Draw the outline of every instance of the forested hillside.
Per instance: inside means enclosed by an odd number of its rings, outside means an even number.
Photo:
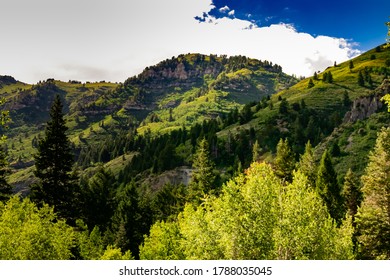
[[[241,56],[232,57],[195,54],[181,55],[147,68],[142,73],[121,83],[46,80],[35,85],[28,85],[8,76],[0,76],[0,93],[3,98],[3,121],[2,134],[6,135],[1,156],[0,206],[1,258],[6,259],[247,259],[390,259],[389,175],[390,149],[389,113],[382,99],[389,92],[390,48],[379,46],[352,60],[329,67],[323,72],[299,81],[294,77],[284,74],[278,65]],[[20,244],[18,252],[7,249],[9,242]],[[18,198],[11,195],[19,192],[23,194]]]

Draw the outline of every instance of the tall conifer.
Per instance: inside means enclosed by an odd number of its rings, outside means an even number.
[[[33,200],[39,203],[46,203],[54,207],[59,216],[71,220],[77,218],[79,213],[78,200],[80,191],[77,182],[77,176],[72,172],[72,168],[74,161],[70,142],[66,134],[67,129],[62,110],[63,106],[59,96],[57,94],[51,107],[50,114],[50,119],[47,123],[44,138],[39,140],[38,145],[38,153],[34,155],[35,163],[35,168],[34,175],[38,178],[38,182],[31,187],[31,195]]]
[[[6,136],[2,135],[4,136],[0,136],[0,190],[0,201],[5,201],[9,199],[11,194],[12,194],[12,188],[8,183],[6,179],[6,176],[8,172],[8,163],[6,159],[6,154],[3,147],[4,142],[6,138]],[[6,124],[9,120],[9,112],[4,110],[0,112],[0,126],[6,127]],[[0,105],[4,105],[4,99],[0,99]]]
[[[213,172],[214,168],[214,164],[210,158],[207,140],[203,139],[199,143],[196,152],[194,156],[193,165],[193,169],[192,180],[189,186],[189,193],[190,199],[196,202],[199,202],[199,199],[205,194],[210,192],[215,179],[215,176]]]
[[[374,150],[370,155],[368,164],[365,173],[362,177],[362,190],[364,198],[356,216],[357,234],[358,241],[360,245],[360,253],[362,258],[375,259],[390,259],[390,128],[385,128],[379,133]]]
[[[339,185],[337,181],[337,175],[334,169],[330,154],[328,150],[323,153],[318,170],[316,183],[316,187],[317,191],[324,201],[332,218],[339,222],[340,222],[343,217],[343,202],[341,194],[341,190]]]
[[[355,175],[351,169],[348,169],[344,179],[343,195],[345,200],[345,205],[347,209],[349,214],[353,219],[357,212],[357,210],[361,203],[362,197],[362,193],[360,189],[359,183]]]
[[[291,148],[287,139],[286,140],[280,139],[280,140],[277,145],[276,157],[274,162],[275,168],[275,173],[281,178],[287,181],[287,182],[291,182],[292,180],[292,173],[295,167],[295,156]]]

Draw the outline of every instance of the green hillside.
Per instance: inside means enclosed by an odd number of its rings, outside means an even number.
[[[237,134],[244,130],[254,129],[257,133],[260,143],[266,143],[265,151],[274,149],[279,138],[289,138],[292,144],[297,143],[296,152],[303,153],[304,141],[310,140],[315,146],[322,141],[334,143],[325,139],[326,136],[331,134],[334,129],[342,125],[338,131],[354,125],[355,120],[350,124],[343,124],[345,114],[352,109],[353,101],[365,97],[373,96],[377,94],[384,96],[386,90],[377,92],[390,72],[390,49],[379,46],[351,60],[329,67],[324,71],[301,81],[294,85],[273,95],[266,108],[259,110],[253,106],[254,117],[248,122],[242,125],[238,124],[228,127],[217,134],[224,139],[230,133]],[[373,122],[376,129],[384,125],[387,121],[363,120],[370,116],[360,113],[362,122]],[[367,152],[373,145],[374,137],[369,142],[359,158],[366,158]],[[270,135],[274,134],[272,146],[268,145]],[[284,107],[287,103],[287,107],[282,114],[280,110],[282,102]],[[325,76],[331,73],[332,81],[327,81]],[[359,73],[363,76],[363,84],[359,84]],[[358,169],[362,171],[365,160]],[[310,88],[309,83],[310,79],[314,85]],[[345,174],[345,168],[341,168],[343,174]],[[320,151],[324,151],[323,143]],[[339,167],[345,163],[341,161]],[[269,157],[266,152],[264,157]],[[305,109],[301,110],[303,105]]]
[[[59,94],[64,101],[64,106],[70,138],[74,144],[76,155],[95,148],[102,149],[108,139],[119,142],[132,135],[145,133],[160,134],[184,127],[188,128],[195,124],[226,114],[234,109],[240,109],[246,103],[260,100],[296,83],[296,79],[283,73],[281,67],[266,61],[261,61],[240,56],[234,57],[192,54],[178,56],[147,68],[137,76],[131,77],[122,83],[116,84],[103,81],[82,83],[77,81],[66,82],[49,79],[34,85],[25,84],[7,76],[2,76],[0,94],[6,100],[3,109],[10,111],[11,122],[8,129],[3,132],[8,136],[7,145],[8,160],[12,169],[22,175],[12,174],[12,182],[18,182],[20,178],[26,179],[24,169],[33,165],[32,154],[34,154],[37,142],[49,117],[48,112],[55,95]],[[110,151],[104,162],[120,156],[124,151]],[[82,169],[102,160],[98,157],[88,163],[82,163]]]
[[[87,259],[139,259],[389,259],[389,197],[390,127],[390,114],[381,97],[390,93],[390,49],[380,46],[349,61],[334,65],[302,81],[285,74],[278,65],[241,56],[232,57],[195,54],[181,55],[146,68],[143,72],[121,83],[99,82],[58,81],[51,79],[30,86],[9,76],[0,76],[0,93],[4,103],[1,110],[9,110],[11,120],[1,133],[9,136],[0,155],[0,174],[6,174],[8,161],[10,174],[0,182],[0,223],[7,228],[3,244],[8,245],[21,230],[31,233],[31,228],[21,228],[29,218],[40,233],[55,230],[57,237],[66,230],[68,239],[58,243],[62,258]],[[26,251],[22,257],[50,251],[45,249],[34,250],[37,236],[26,234]],[[11,198],[11,191],[22,194],[24,199]],[[12,252],[7,249],[4,258],[12,258]],[[38,164],[34,165],[35,152]]]

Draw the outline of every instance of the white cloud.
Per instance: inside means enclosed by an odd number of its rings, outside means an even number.
[[[10,1],[0,0],[4,14],[0,19],[2,30],[2,42],[0,56],[0,75],[12,75],[17,79],[32,83],[51,77],[63,80],[100,80],[123,81],[128,77],[140,73],[144,67],[153,65],[164,59],[184,53],[194,52],[208,54],[247,55],[245,56],[271,61],[282,66],[286,73],[307,76],[330,65],[335,61],[339,63],[357,54],[355,45],[344,39],[321,36],[314,37],[308,34],[298,32],[290,25],[281,24],[264,27],[253,26],[253,22],[228,17],[217,19],[209,15],[206,22],[201,23],[193,18],[209,12],[214,7],[211,0],[131,0],[77,0],[59,1],[43,0],[29,1],[18,0]]]
[[[230,16],[234,16],[235,14],[235,10],[230,10],[232,11],[229,11],[228,15]]]
[[[231,11],[229,10],[231,9],[227,6],[225,6],[221,8],[220,7],[219,12],[224,13]]]

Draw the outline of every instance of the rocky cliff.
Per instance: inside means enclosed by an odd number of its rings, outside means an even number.
[[[383,102],[382,104],[381,98],[386,94],[390,93],[390,81],[386,79],[370,96],[367,96],[356,99],[353,103],[350,111],[348,111],[344,117],[344,122],[354,122],[358,120],[362,120],[369,117],[383,107]]]

